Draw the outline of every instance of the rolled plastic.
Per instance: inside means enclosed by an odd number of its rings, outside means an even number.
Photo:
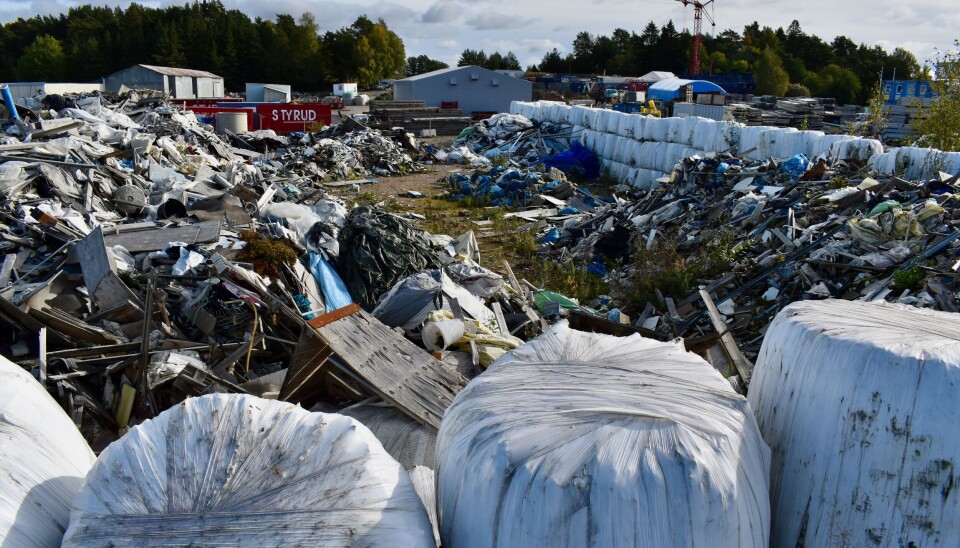
[[[442,351],[447,349],[463,337],[465,331],[465,327],[463,322],[459,320],[443,320],[438,322],[429,322],[424,325],[422,332],[422,339],[424,344],[428,350],[433,352]]]
[[[960,546],[960,499],[956,493],[960,445],[956,427],[960,422],[960,324],[956,314],[874,303],[828,300],[798,302],[784,308],[768,328],[750,385],[749,398],[764,437],[772,450],[771,476],[772,546]]]
[[[341,415],[309,412],[292,404],[250,396],[218,394],[189,399],[134,428],[102,453],[74,502],[63,546],[394,546],[435,547],[431,524],[421,501],[403,467],[389,456],[371,432],[356,420]]]
[[[766,547],[769,531],[768,473],[769,455],[745,398],[735,393],[725,379],[705,361],[676,344],[657,342],[637,335],[623,338],[574,331],[562,322],[542,336],[503,356],[460,392],[445,415],[437,438],[437,495],[443,546],[482,548],[523,546],[632,547],[645,546]]]
[[[71,502],[81,487],[84,478],[94,462],[95,457],[73,422],[40,384],[19,366],[0,356],[0,546],[37,547],[59,546],[69,520]]]

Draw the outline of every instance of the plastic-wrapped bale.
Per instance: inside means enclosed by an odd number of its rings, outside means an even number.
[[[141,425],[107,448],[100,456],[74,502],[63,546],[166,546],[183,545],[230,546],[436,546],[428,516],[404,468],[390,457],[370,431],[352,418],[334,414],[312,413],[291,404],[241,395],[210,395],[189,399]]]
[[[436,433],[390,404],[363,403],[340,411],[340,413],[358,420],[372,432],[381,443],[386,451],[406,469],[410,470],[418,466],[426,466],[432,468],[435,464],[435,455]]]
[[[793,303],[779,314],[766,333],[750,385],[749,399],[764,437],[772,448],[771,495],[772,527],[771,546],[960,546],[960,499],[956,493],[960,446],[956,431],[960,416],[960,325],[957,315],[885,304],[828,300]]]
[[[0,542],[3,546],[32,547],[58,546],[67,527],[71,502],[83,484],[83,479],[93,464],[95,457],[72,421],[40,384],[19,366],[0,356]]]
[[[574,331],[561,322],[542,336],[502,357],[463,390],[445,414],[437,439],[437,492],[442,544],[460,547],[568,546],[589,547],[654,546],[766,547],[769,530],[768,473],[770,457],[745,398],[735,393],[726,380],[707,363],[673,343],[662,343],[635,335],[623,338]]]

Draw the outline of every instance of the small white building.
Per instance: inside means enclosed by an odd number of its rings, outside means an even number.
[[[347,94],[351,94],[356,95],[358,92],[358,87],[357,83],[336,83],[333,87],[333,94],[336,96],[341,96]]]
[[[246,83],[246,102],[253,102],[284,103],[290,103],[292,96],[292,90],[291,85],[257,83]]]

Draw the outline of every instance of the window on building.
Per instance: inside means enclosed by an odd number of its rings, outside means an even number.
[[[903,88],[902,84],[898,84],[896,89],[896,93],[899,95],[903,93]]]
[[[494,86],[499,86],[499,79],[494,78],[493,80],[492,78],[491,85]]]
[[[918,85],[920,86],[919,87],[918,90],[919,94],[924,94],[926,91],[926,84],[922,83]]]
[[[449,84],[454,86],[458,83],[457,82],[455,77],[451,77],[449,80]]]
[[[912,84],[908,84],[907,89],[907,95],[913,95],[914,91],[914,85]]]
[[[884,86],[884,92],[889,94],[891,90],[891,85],[888,84]]]
[[[479,73],[471,73],[471,80],[479,80]]]

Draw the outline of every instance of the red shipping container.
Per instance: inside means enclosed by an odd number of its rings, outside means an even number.
[[[252,107],[219,107],[193,106],[188,109],[196,115],[198,119],[204,118],[205,123],[214,123],[216,113],[221,112],[241,112],[247,114],[247,127],[248,131],[254,131],[255,127],[256,109]]]
[[[223,97],[221,98],[206,98],[184,99],[171,99],[171,103],[187,108],[194,107],[215,107],[218,103],[235,102],[241,102],[243,99],[230,97]]]
[[[300,104],[290,103],[284,104],[262,103],[257,106],[257,116],[260,129],[271,129],[278,133],[301,132],[308,131],[314,124],[321,123],[327,125],[332,124],[332,106],[318,103],[306,103]]]

